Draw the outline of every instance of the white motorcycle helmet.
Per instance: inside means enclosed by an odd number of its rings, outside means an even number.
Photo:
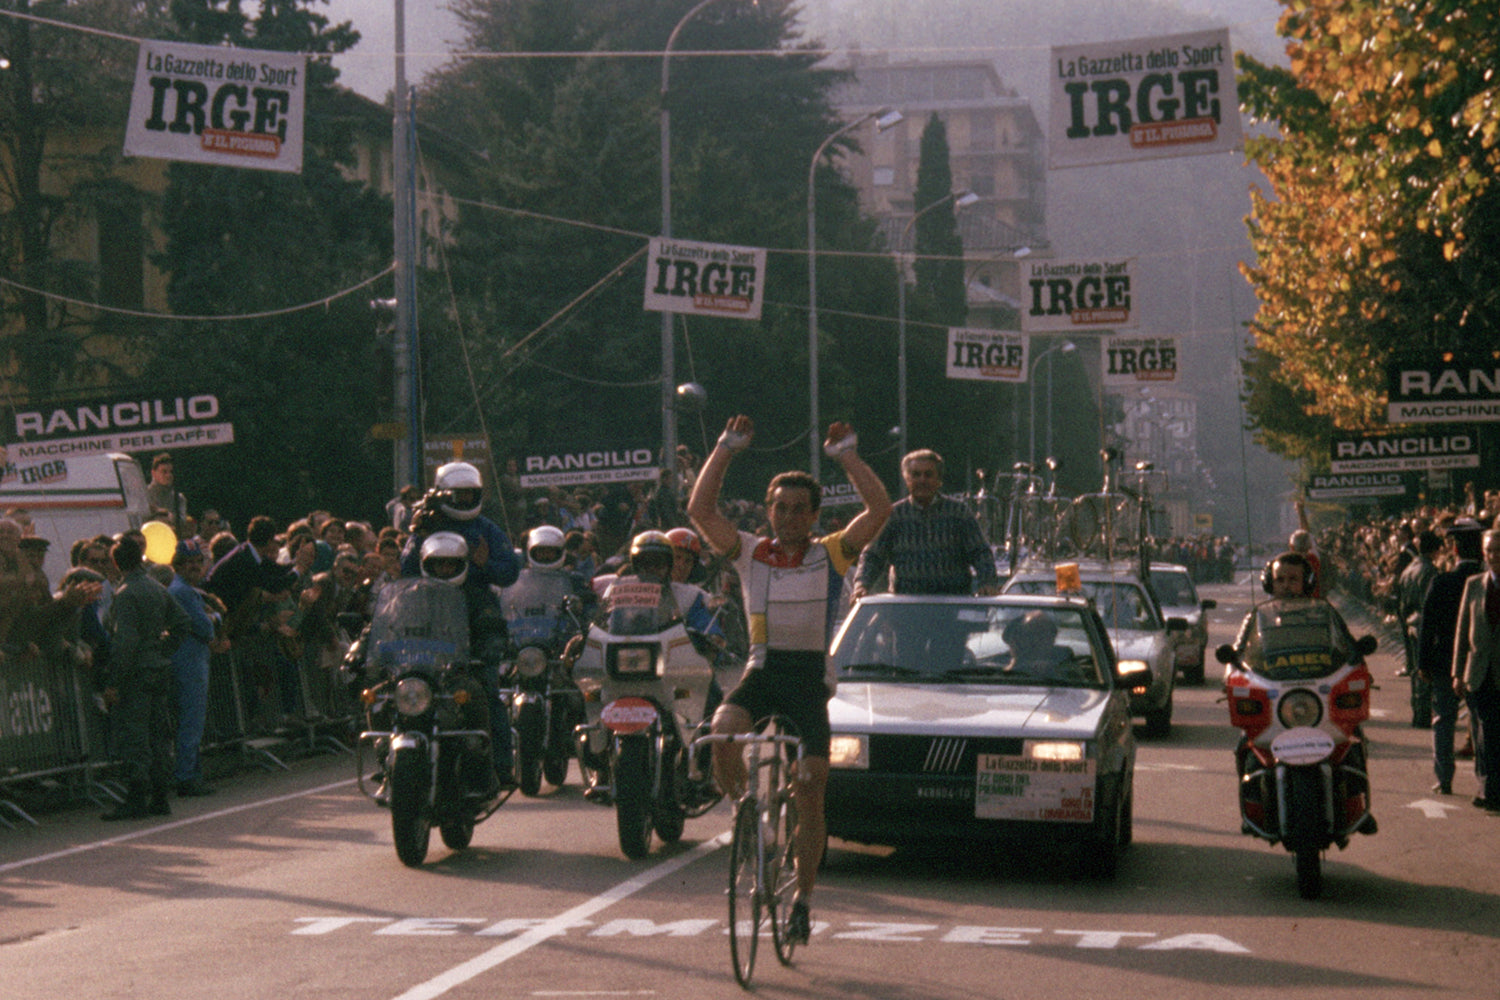
[[[479,515],[483,497],[483,487],[481,475],[476,467],[466,462],[452,462],[440,466],[435,473],[434,488],[448,495],[444,501],[439,503],[439,509],[447,516],[457,520],[472,520]]]
[[[559,527],[543,525],[532,529],[528,534],[527,557],[530,566],[542,569],[551,569],[560,568],[564,563],[566,554],[564,549],[565,535]]]
[[[469,549],[466,541],[462,536],[452,532],[436,532],[423,541],[420,551],[420,568],[423,577],[458,586],[464,584],[469,564]]]

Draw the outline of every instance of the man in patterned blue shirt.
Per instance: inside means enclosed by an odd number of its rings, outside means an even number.
[[[941,495],[943,460],[934,450],[918,450],[903,457],[901,470],[909,495],[892,506],[890,517],[880,534],[865,549],[859,562],[853,594],[857,598],[887,589],[896,594],[920,594],[993,595],[1000,591],[993,553],[973,513],[961,502]]]

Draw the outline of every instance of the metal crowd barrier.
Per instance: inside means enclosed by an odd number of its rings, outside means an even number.
[[[88,801],[100,806],[123,799],[123,787],[115,778],[119,763],[111,749],[108,715],[93,689],[91,678],[72,661],[38,656],[8,655],[0,666],[0,827],[13,829],[19,824],[38,825],[27,804],[55,800],[59,795],[72,804]],[[269,769],[288,770],[287,759],[321,753],[351,753],[348,741],[361,725],[358,708],[328,664],[321,662],[315,651],[296,660],[283,658],[268,664],[262,650],[234,650],[211,658],[207,718],[202,748],[205,756],[242,760]]]

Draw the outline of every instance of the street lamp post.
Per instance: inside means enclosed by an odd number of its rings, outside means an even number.
[[[834,141],[868,121],[875,120],[878,131],[883,131],[899,123],[903,118],[900,112],[887,107],[867,113],[848,123],[828,136],[817,148],[811,160],[808,175],[807,221],[808,229],[809,326],[808,331],[810,416],[809,438],[810,444],[810,473],[820,481],[821,454],[819,410],[816,267],[816,211],[815,184],[816,168],[820,159]]]
[[[1028,385],[1030,408],[1029,433],[1029,462],[1034,469],[1037,464],[1035,450],[1036,439],[1035,430],[1035,388],[1034,379],[1037,366],[1044,358],[1048,359],[1047,377],[1048,427],[1046,446],[1050,458],[1052,437],[1051,431],[1053,407],[1052,400],[1052,363],[1050,356],[1057,352],[1070,353],[1077,349],[1073,342],[1066,340],[1045,350],[1032,361],[1028,378]]]
[[[978,195],[965,188],[944,196],[914,213],[904,228],[897,246],[898,288],[898,451],[902,459],[908,452],[908,381],[906,317],[906,284],[902,255],[916,221],[928,212],[952,201],[956,209],[962,209],[980,200]]]
[[[684,26],[705,8],[721,0],[701,0],[678,21],[669,35],[662,54],[659,125],[660,137],[660,166],[661,236],[666,239],[672,235],[671,210],[671,154],[669,92],[670,88],[669,65],[670,55]],[[675,483],[676,465],[675,352],[673,314],[664,310],[661,314],[661,348],[662,468],[674,478],[670,481]]]

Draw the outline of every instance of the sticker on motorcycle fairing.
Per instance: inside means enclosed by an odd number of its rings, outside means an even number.
[[[1333,665],[1333,657],[1331,651],[1322,650],[1318,651],[1288,653],[1267,657],[1265,667],[1271,670],[1279,670],[1294,668],[1305,674],[1320,675]]]
[[[645,730],[655,722],[657,717],[656,705],[645,699],[632,697],[622,697],[605,706],[601,713],[601,720],[606,727],[617,735],[628,735]]]
[[[1271,741],[1271,750],[1278,762],[1294,766],[1316,764],[1331,756],[1335,746],[1333,738],[1323,731],[1309,727],[1298,727],[1279,734]]]
[[[1094,762],[1091,758],[1079,761],[1051,761],[993,754],[980,754],[977,761],[975,795],[975,817],[981,819],[1016,820],[1051,822],[1091,822],[1094,814]]]
[[[637,582],[625,582],[617,580],[609,587],[608,596],[611,610],[624,608],[643,609],[654,609],[661,603],[663,586],[657,583]]]

